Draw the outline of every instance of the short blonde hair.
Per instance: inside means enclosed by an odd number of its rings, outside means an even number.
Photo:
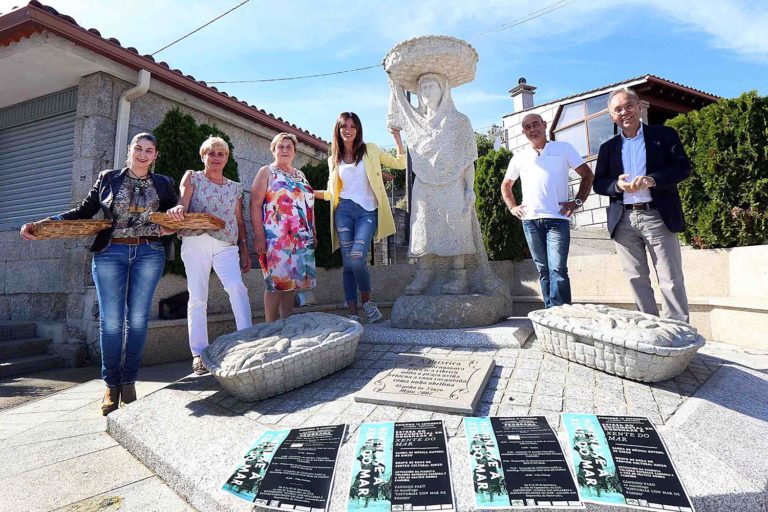
[[[201,158],[205,156],[209,152],[214,149],[220,149],[225,151],[228,156],[230,153],[230,149],[228,144],[223,138],[211,135],[204,141],[200,147],[199,152]]]
[[[292,134],[285,132],[281,132],[276,135],[272,140],[270,146],[270,152],[274,153],[276,146],[284,139],[290,139],[293,143],[295,151],[298,151],[298,140],[296,136]]]

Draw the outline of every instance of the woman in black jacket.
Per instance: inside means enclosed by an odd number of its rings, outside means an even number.
[[[157,141],[150,133],[141,133],[132,138],[126,168],[102,171],[87,197],[76,207],[51,219],[58,220],[90,219],[101,210],[105,219],[112,220],[112,226],[98,233],[91,249],[93,253],[92,272],[98,298],[100,314],[100,343],[102,364],[101,373],[107,387],[101,407],[104,416],[118,408],[120,401],[127,404],[136,400],[135,382],[141,365],[152,297],[163,272],[166,254],[162,237],[171,233],[160,226],[149,221],[150,213],[163,212],[176,205],[178,198],[171,178],[152,173],[151,169],[157,157]],[[24,239],[35,240],[35,222],[22,226],[21,235]]]

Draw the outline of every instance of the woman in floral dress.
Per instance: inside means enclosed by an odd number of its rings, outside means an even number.
[[[280,133],[271,142],[270,149],[274,157],[274,162],[259,169],[251,188],[250,211],[254,235],[254,243],[265,281],[264,304],[266,322],[272,322],[278,319],[287,319],[292,313],[296,290],[315,288],[316,276],[314,249],[316,242],[313,207],[314,203],[314,193],[303,173],[292,166],[298,142],[294,134]]]

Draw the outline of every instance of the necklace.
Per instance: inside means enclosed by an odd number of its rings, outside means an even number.
[[[129,176],[135,179],[140,180],[145,180],[149,178],[149,172],[142,176],[138,176],[136,173],[135,174],[131,168],[128,168],[128,172]]]

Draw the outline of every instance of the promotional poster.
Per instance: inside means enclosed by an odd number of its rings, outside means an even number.
[[[579,501],[576,487],[556,435],[543,416],[527,417],[468,417],[463,420],[470,457],[470,468],[475,494],[475,507],[479,509],[542,508],[584,507]]]
[[[324,426],[265,432],[250,449],[241,464],[222,488],[226,491],[262,507],[282,510],[289,509],[323,512],[328,510],[338,453],[347,425]]]
[[[657,431],[647,418],[619,416],[600,416],[584,414],[563,414],[563,421],[571,447],[571,456],[576,472],[579,494],[582,501],[607,504],[614,504],[649,510],[690,512],[694,510]]]
[[[393,512],[415,510],[455,511],[447,448],[447,442],[442,420],[401,423],[365,423],[360,426],[355,447],[347,511],[352,512]]]

